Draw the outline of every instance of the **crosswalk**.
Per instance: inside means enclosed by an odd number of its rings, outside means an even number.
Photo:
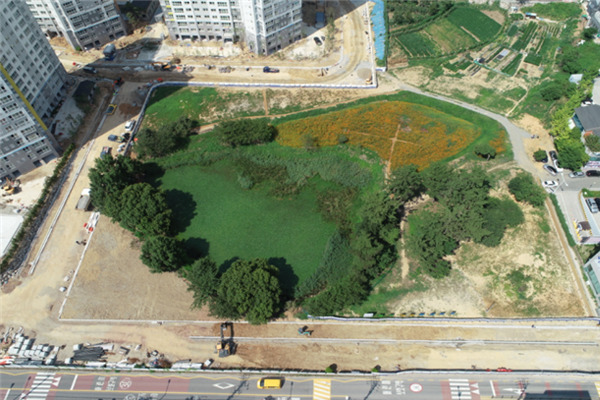
[[[50,390],[53,386],[57,387],[60,381],[60,377],[56,378],[54,373],[41,372],[36,374],[30,389],[21,394],[20,399],[42,400],[46,399]]]
[[[479,388],[477,383],[471,384],[468,379],[449,379],[450,392],[452,400],[479,400]]]
[[[595,386],[599,397],[600,397],[600,382],[595,382]]]
[[[315,379],[313,383],[313,400],[331,400],[331,380],[327,379]]]

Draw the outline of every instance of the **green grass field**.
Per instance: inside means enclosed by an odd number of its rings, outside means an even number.
[[[263,96],[261,92],[228,92],[212,88],[186,87],[162,87],[155,90],[147,107],[143,123],[144,127],[170,123],[182,116],[197,120],[201,123],[208,123],[223,119],[260,115],[264,115]]]
[[[437,23],[431,24],[424,29],[424,32],[428,33],[443,50],[446,53],[453,53],[462,49],[466,49],[476,44],[475,38],[473,38],[463,30],[453,24],[446,19],[442,19]]]
[[[280,200],[268,195],[265,188],[255,188],[251,190],[243,190],[237,180],[237,176],[228,160],[219,162],[208,167],[188,166],[167,170],[157,183],[167,191],[167,199],[173,211],[173,224],[179,239],[184,240],[185,246],[207,254],[220,265],[222,270],[228,267],[236,258],[249,259],[256,257],[266,258],[280,269],[281,282],[285,290],[290,290],[313,273],[318,267],[327,241],[336,229],[335,224],[325,222],[316,210],[316,191],[307,186],[296,198]]]

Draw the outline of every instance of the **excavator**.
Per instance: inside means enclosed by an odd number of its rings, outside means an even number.
[[[6,181],[6,182],[2,187],[5,193],[4,192],[3,196],[11,195],[19,191],[20,180],[16,179],[11,179],[7,176]]]
[[[225,322],[220,325],[220,332],[221,340],[216,344],[215,349],[215,353],[218,353],[218,358],[223,358],[235,354],[236,349],[237,345],[233,340],[233,323],[229,322]],[[230,330],[230,337],[227,339],[224,338],[224,330],[225,332],[229,326]]]

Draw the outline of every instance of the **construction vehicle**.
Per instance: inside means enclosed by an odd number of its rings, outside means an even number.
[[[263,72],[266,73],[279,73],[280,71],[280,70],[275,68],[271,68],[267,66],[266,65],[263,69]]]
[[[102,150],[100,156],[100,158],[104,158],[105,155],[109,155],[111,151],[111,147],[107,146],[104,146]]]
[[[115,87],[121,87],[124,82],[122,78],[120,77],[113,81],[112,88],[114,91]]]
[[[233,339],[233,323],[229,322],[225,322],[220,325],[220,335],[221,339],[217,343],[215,347],[215,353],[218,353],[218,357],[221,358],[227,357],[234,354],[237,346]],[[230,337],[227,339],[224,338],[224,330],[225,332],[229,326],[230,330]]]
[[[2,187],[5,193],[4,192],[3,196],[11,195],[16,193],[19,191],[20,181],[17,179],[11,179],[8,177],[6,177],[6,182]]]
[[[365,81],[365,83],[369,85],[372,84],[372,76],[369,76]]]
[[[91,203],[90,191],[89,187],[88,189],[83,189],[83,190],[78,201],[76,205],[76,210],[78,210],[87,211]]]
[[[301,335],[306,335],[310,337],[312,333],[313,332],[308,330],[308,326],[304,326],[298,329],[298,334]]]
[[[109,104],[108,108],[106,112],[107,115],[113,115],[117,107],[117,106],[118,105],[110,103],[112,104]]]
[[[172,67],[170,63],[166,63],[156,62],[157,63],[152,63],[152,66],[158,71],[170,71],[173,69],[171,69]]]

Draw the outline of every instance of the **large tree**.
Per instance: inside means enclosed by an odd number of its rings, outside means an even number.
[[[217,292],[217,296],[210,304],[212,314],[223,318],[236,319],[244,317],[252,324],[260,324],[265,323],[277,313],[279,309],[281,290],[278,275],[279,271],[275,266],[269,265],[266,259],[256,259],[250,260],[236,260],[222,276]]]
[[[534,206],[541,207],[544,203],[547,195],[540,185],[535,182],[530,174],[523,172],[512,178],[508,185],[509,191],[514,195],[516,200],[520,202],[526,202]]]
[[[412,199],[417,197],[423,193],[425,189],[423,185],[423,178],[419,173],[415,165],[405,165],[407,166],[402,166],[394,170],[391,175],[388,185],[388,190],[394,195],[394,199],[398,201],[401,205]]]
[[[163,126],[157,129],[144,128],[138,133],[136,143],[135,150],[140,157],[161,157],[169,154],[185,146],[187,139],[192,134],[193,122],[189,119],[181,116],[177,121]]]
[[[178,270],[184,264],[184,252],[179,242],[174,238],[163,236],[151,236],[145,241],[142,246],[140,258],[145,265],[149,267],[152,273],[168,272]]]
[[[118,198],[114,198],[107,203],[107,208],[113,216],[113,220],[120,223],[122,227],[129,230],[139,237],[142,238],[149,236],[163,235],[169,232],[171,211],[166,201],[164,190],[157,189],[146,183],[138,183],[129,186],[123,190],[121,194]]]
[[[189,270],[185,272],[185,277],[188,281],[188,291],[194,292],[193,293],[194,300],[192,306],[194,308],[201,308],[216,294],[219,283],[219,273],[217,264],[208,257],[204,257],[196,261]]]
[[[90,169],[89,174],[92,203],[106,215],[112,217],[104,208],[109,198],[114,197],[118,197],[126,187],[140,181],[142,173],[142,165],[139,161],[120,156],[114,158],[107,154],[104,158],[96,158],[94,167]]]
[[[215,132],[219,135],[224,142],[234,146],[239,146],[257,144],[269,142],[275,137],[275,131],[274,127],[270,125],[268,120],[264,119],[239,119],[219,123],[215,128]]]

